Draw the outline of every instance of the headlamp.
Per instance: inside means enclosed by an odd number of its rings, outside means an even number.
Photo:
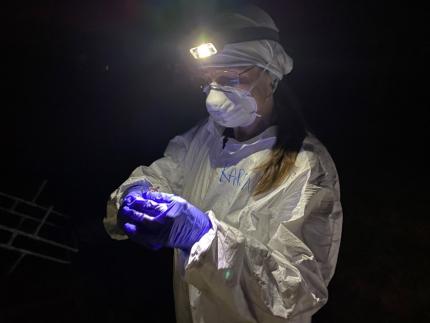
[[[196,47],[190,49],[190,53],[192,54],[195,59],[201,59],[209,57],[217,53],[217,50],[214,44],[212,43],[204,43]]]
[[[224,30],[208,33],[203,33],[203,36],[200,41],[200,45],[191,48],[190,52],[194,58],[198,60],[207,58],[214,55],[223,49],[223,47],[227,44],[258,40],[271,40],[279,42],[279,35],[276,30],[264,27],[247,27],[245,28],[230,30]],[[210,35],[208,38],[205,34]]]

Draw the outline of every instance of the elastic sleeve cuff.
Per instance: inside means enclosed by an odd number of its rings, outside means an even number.
[[[117,224],[117,217],[118,209],[115,204],[111,199],[107,204],[107,209],[106,216],[103,220],[103,224],[105,228],[106,231],[111,238],[115,240],[124,240],[129,238]]]
[[[212,244],[214,239],[215,239],[218,228],[218,222],[215,217],[214,213],[211,210],[205,213],[208,215],[212,228],[201,237],[200,240],[195,243],[192,247],[188,258],[185,265],[185,270],[200,262],[202,257],[210,248]]]

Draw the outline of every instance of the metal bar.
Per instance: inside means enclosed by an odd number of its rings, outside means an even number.
[[[16,231],[12,233],[12,235],[9,240],[8,245],[12,245],[18,233]],[[21,216],[18,226],[17,225],[16,229],[20,229],[21,226],[24,220],[23,216],[22,218]]]
[[[12,235],[9,240],[8,243],[9,246],[13,246],[12,245],[17,235],[17,232],[13,232]],[[16,228],[16,229],[20,229],[24,221],[24,219],[25,218],[21,217],[19,218],[19,222]],[[13,210],[15,210],[16,207],[19,203],[19,201],[15,200],[13,205],[9,213]],[[21,257],[18,262],[18,264],[21,260]]]
[[[47,180],[45,179],[40,186],[38,190],[32,200],[32,202],[34,202],[35,203],[37,199],[38,198],[45,187],[47,183]]]
[[[9,270],[7,274],[9,275],[12,274],[12,273],[16,268],[25,256],[26,255],[25,253],[21,253],[19,257],[11,267]]]
[[[46,207],[41,206],[37,204],[23,199],[0,192],[0,196],[2,196],[8,198],[12,200],[15,200],[28,205],[47,211],[48,208]],[[58,212],[59,211],[53,211],[52,213],[56,215],[62,216],[63,217],[68,218],[70,217],[66,215]]]
[[[33,239],[38,240],[45,243],[53,245],[57,247],[61,248],[74,252],[78,252],[78,249],[72,247],[56,242],[43,238],[39,236],[36,236],[32,234],[29,234],[25,232],[18,230],[9,228],[5,226],[1,225],[0,224],[0,229],[2,229],[14,233],[12,232],[16,232],[19,234]]]
[[[30,255],[45,259],[64,264],[69,264],[72,262],[71,261],[44,255],[39,253],[15,247],[6,245],[4,244],[0,244],[0,247],[2,247],[10,250],[19,252]]]
[[[47,219],[53,208],[53,206],[51,206],[47,211],[44,216],[34,233],[34,235],[38,236],[40,230],[45,223]]]
[[[14,200],[13,204],[9,210],[11,211],[15,211],[16,206],[20,203],[19,202],[18,200]]]
[[[33,217],[17,211],[12,211],[8,209],[1,207],[0,206],[0,210],[7,212],[8,212],[14,215],[23,217],[23,218],[37,222],[39,222],[42,220],[39,218]],[[62,228],[62,226],[57,225],[51,222],[46,221],[45,224],[58,228]],[[52,211],[51,213],[53,213]]]

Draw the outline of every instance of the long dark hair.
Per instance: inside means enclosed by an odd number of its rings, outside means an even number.
[[[256,167],[255,170],[261,172],[261,176],[253,193],[254,196],[260,195],[278,187],[285,179],[294,165],[297,155],[301,148],[307,132],[307,126],[296,97],[285,81],[280,81],[274,95],[274,122],[277,126],[277,140],[271,151],[270,157],[265,161]]]

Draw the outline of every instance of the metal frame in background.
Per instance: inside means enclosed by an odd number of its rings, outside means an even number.
[[[43,237],[39,234],[44,226],[50,226],[56,228],[64,228],[53,222],[54,217],[60,217],[68,221],[69,217],[54,210],[54,206],[45,207],[37,204],[36,201],[46,185],[46,179],[39,188],[33,199],[30,201],[4,193],[0,192],[0,198],[5,201],[10,203],[11,207],[5,207],[0,204],[0,210],[4,216],[19,217],[18,225],[10,226],[0,224],[0,231],[4,231],[12,233],[7,243],[0,242],[0,248],[11,250],[20,254],[7,272],[7,275],[11,275],[26,255],[30,255],[50,261],[63,264],[71,264],[71,253],[77,253],[79,250],[75,246],[77,245],[76,240],[72,239],[72,246],[53,240],[48,237]],[[62,258],[55,255],[51,255],[47,253],[37,252],[26,248],[15,246],[16,238],[20,236],[31,239],[43,244],[55,247],[66,251],[66,257]],[[18,206],[23,204],[40,210],[44,212],[42,219],[37,217],[17,211]],[[34,221],[37,225],[36,229],[32,232],[26,232],[22,230],[22,225],[25,220]]]

